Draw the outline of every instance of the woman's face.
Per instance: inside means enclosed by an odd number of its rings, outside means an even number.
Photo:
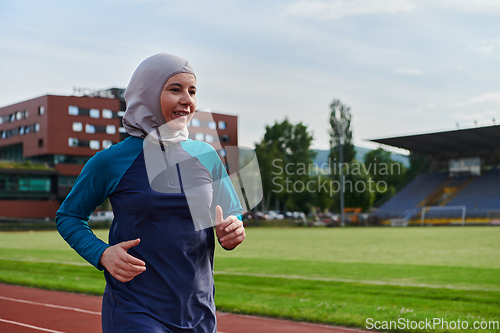
[[[165,84],[161,93],[160,100],[161,109],[166,122],[169,128],[176,131],[181,130],[186,127],[188,123],[194,115],[196,108],[196,79],[192,74],[186,73],[180,73],[170,77]]]

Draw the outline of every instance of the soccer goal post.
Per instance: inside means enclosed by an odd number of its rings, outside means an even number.
[[[421,208],[421,226],[424,226],[424,222],[426,217],[429,219],[452,219],[458,221],[456,222],[461,222],[461,226],[465,226],[466,206],[426,206]]]

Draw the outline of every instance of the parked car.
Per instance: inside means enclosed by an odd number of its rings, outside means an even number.
[[[320,220],[316,222],[315,225],[325,225],[328,227],[338,226],[339,224],[340,219],[338,215],[337,214],[327,213],[323,213],[318,215],[318,220]]]
[[[243,219],[246,220],[252,220],[254,219],[253,215],[254,213],[253,211],[249,211],[243,215]],[[257,219],[265,220],[269,219],[269,215],[261,212],[257,212]]]
[[[295,212],[286,212],[286,216],[288,219],[292,219],[297,220],[296,223],[301,223],[299,222],[306,223],[307,223],[307,221],[305,213],[301,212],[293,211]]]
[[[268,211],[267,216],[268,214],[268,219],[273,220],[280,220],[284,219],[284,215],[271,210],[272,211]]]
[[[94,222],[99,222],[112,221],[114,217],[114,215],[112,211],[101,211],[97,212],[94,212],[90,217],[89,221]]]

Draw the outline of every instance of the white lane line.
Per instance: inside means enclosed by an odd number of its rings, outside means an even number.
[[[0,322],[4,322],[7,323],[21,326],[25,327],[30,328],[41,331],[55,333],[64,333],[64,332],[48,329],[35,326],[22,323],[8,320],[2,319],[0,317]]]
[[[292,275],[273,275],[269,274],[247,273],[234,272],[218,271],[214,271],[214,275],[223,275],[246,276],[258,277],[271,278],[294,279],[316,281],[335,282],[356,283],[376,285],[401,286],[402,287],[414,287],[438,289],[464,290],[473,291],[479,291],[500,292],[500,289],[485,289],[447,285],[416,284],[406,283],[390,282],[367,280],[359,280],[347,279],[335,278],[313,277],[302,276]]]
[[[62,306],[44,303],[35,302],[24,300],[11,298],[0,296],[0,299],[11,301],[28,304],[44,306],[54,308],[69,310],[85,313],[97,315],[101,315],[101,313],[99,312],[90,311],[76,308]],[[43,331],[55,333],[65,333],[63,332],[57,331],[38,327],[30,325],[3,319],[0,318],[0,321],[3,322],[14,324]],[[217,333],[223,333],[225,332],[217,331]]]
[[[3,300],[11,301],[28,304],[35,305],[43,306],[47,307],[60,309],[74,311],[89,314],[97,315],[101,315],[101,313],[99,312],[92,311],[76,308],[57,305],[44,303],[35,302],[24,300],[0,296],[0,299]]]
[[[295,279],[317,281],[335,282],[356,283],[379,285],[410,287],[420,287],[436,289],[466,290],[469,291],[479,291],[500,292],[500,289],[487,289],[468,287],[449,285],[414,284],[408,283],[389,282],[369,280],[360,280],[348,279],[334,278],[312,277],[292,275],[277,275],[267,274],[245,273],[234,272],[214,271],[214,274],[225,275],[248,276],[271,278]],[[92,267],[92,265],[85,263],[58,261],[30,259],[13,259],[0,257],[0,260],[17,262],[50,263],[78,266],[87,266]]]

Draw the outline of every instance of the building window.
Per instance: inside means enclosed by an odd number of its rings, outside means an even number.
[[[69,137],[68,142],[69,147],[77,147],[78,145],[78,139],[76,138],[70,138]]]
[[[42,138],[41,138],[39,139],[38,140],[38,147],[43,147],[44,146],[44,142]]]
[[[219,155],[219,156],[224,157],[226,156],[226,152],[225,149],[221,149],[218,151]]]
[[[56,164],[60,163],[64,163],[65,159],[66,156],[64,155],[54,155],[54,163]]]
[[[31,124],[33,125],[26,126],[24,132],[26,134],[30,133],[35,131],[35,124]]]
[[[27,110],[25,110],[23,116],[26,120],[29,116],[29,111]]]
[[[103,140],[102,144],[103,148],[103,149],[107,149],[108,148],[112,145],[112,141],[108,140]]]
[[[89,146],[91,149],[98,150],[100,147],[100,142],[97,140],[91,140],[89,144]]]
[[[126,129],[123,127],[119,127],[119,133],[126,133]]]
[[[21,178],[20,180],[19,178],[18,189],[19,191],[23,191],[44,192],[50,192],[50,179],[46,178]]]
[[[64,155],[54,155],[54,163],[57,164],[63,163],[72,164],[86,164],[90,157],[86,156],[82,156]],[[87,141],[85,146],[85,142],[80,141],[78,145],[79,146],[84,146],[88,147],[88,143]]]
[[[18,110],[15,114],[16,116],[16,120],[21,120],[23,117],[23,112],[19,111]]]
[[[215,121],[211,121],[208,123],[208,127],[211,129],[216,129],[216,125]]]
[[[230,141],[230,136],[228,135],[222,135],[220,138],[220,142],[225,143],[231,142]]]
[[[200,120],[198,119],[192,119],[191,121],[191,125],[194,127],[200,127]]]
[[[70,106],[69,105],[68,110],[69,115],[79,115],[79,111],[78,107],[74,106]]]
[[[226,129],[226,122],[224,121],[219,121],[218,124],[218,128],[223,130]]]
[[[106,128],[106,133],[109,134],[115,134],[116,132],[116,126],[112,125],[107,125]]]
[[[15,113],[11,114],[10,117],[9,122],[14,122],[15,120]]]
[[[23,126],[22,125],[19,129],[19,134],[22,135],[25,133],[25,127]]]
[[[100,117],[100,111],[97,109],[90,109],[90,110],[89,114],[91,118],[96,118],[96,119]]]
[[[83,108],[78,108],[78,115],[83,116],[89,116],[90,110],[91,109]]]
[[[113,117],[113,112],[111,110],[107,109],[103,109],[102,113],[102,117],[108,119],[114,118]]]
[[[35,126],[35,132],[39,132],[40,128],[40,127],[39,123],[36,123]]]
[[[195,136],[195,140],[199,141],[203,141],[204,139],[204,134],[202,133],[196,133]]]
[[[38,110],[38,114],[41,115],[43,115],[45,110],[44,111],[44,106],[42,105],[40,106],[39,106]]]
[[[95,133],[95,127],[93,125],[87,124],[86,123],[85,131],[86,129],[86,133],[91,133],[91,134]]]
[[[123,117],[125,113],[125,111],[118,111],[117,114],[118,117]]]
[[[205,137],[205,141],[210,143],[214,142],[214,136],[212,135],[206,134]]]
[[[69,176],[59,176],[58,179],[58,186],[73,186],[75,182],[77,177]]]
[[[77,132],[81,132],[83,129],[83,124],[80,122],[74,122],[72,126],[73,131]]]

